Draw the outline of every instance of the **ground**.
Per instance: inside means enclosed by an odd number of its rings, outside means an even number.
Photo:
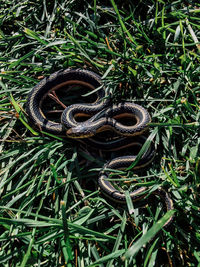
[[[0,266],[147,266],[200,266],[199,194],[200,174],[200,80],[199,76],[200,48],[200,1],[155,1],[151,0],[143,1],[84,1],[65,0],[44,1],[16,1],[2,0],[0,7],[0,122],[1,126],[0,165],[0,240],[1,244],[0,257]],[[133,181],[137,181],[148,188],[148,198],[142,203],[132,203],[128,197],[126,205],[121,205],[106,199],[99,189],[97,182],[98,174],[109,155],[96,154],[65,138],[43,132],[29,122],[25,107],[28,94],[39,81],[57,71],[68,67],[92,70],[100,75],[107,92],[115,104],[124,101],[134,101],[147,109],[151,116],[152,120],[149,126],[149,142],[153,142],[156,148],[156,155],[151,165],[139,174],[132,171],[123,174],[120,178],[127,177]],[[161,199],[152,194],[158,187],[168,191],[174,204],[174,220],[168,228],[161,228],[171,213],[167,213]],[[69,102],[78,100],[69,95]]]

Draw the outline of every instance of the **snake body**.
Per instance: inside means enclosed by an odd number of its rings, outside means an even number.
[[[52,74],[47,78],[45,78],[32,89],[28,96],[27,101],[26,110],[32,123],[42,130],[49,132],[53,134],[61,135],[65,135],[65,128],[62,123],[57,123],[46,119],[42,111],[41,107],[43,102],[45,98],[49,92],[58,90],[61,88],[66,87],[70,85],[81,85],[87,87],[91,91],[98,87],[102,86],[102,84],[100,76],[90,71],[79,69],[69,69],[65,70],[61,70],[56,72]],[[103,88],[101,90],[97,90],[96,95],[97,93],[97,100],[93,103],[87,106],[96,110],[100,110],[104,108],[104,107],[108,105],[108,99],[105,98],[106,94]]]
[[[98,113],[85,122],[81,123],[77,123],[74,117],[75,113],[84,112],[91,113],[92,111],[91,109],[87,109],[84,105],[73,105],[65,109],[62,115],[61,120],[64,126],[68,129],[66,133],[69,137],[77,138],[81,138],[90,137],[100,132],[110,129],[117,133],[119,135],[125,136],[129,136],[140,135],[147,130],[147,125],[150,121],[150,117],[148,112],[142,107],[136,104],[128,102],[124,102],[126,103],[121,103],[117,105],[113,105],[113,106],[103,110]],[[133,121],[136,121],[136,123],[130,126],[124,125],[116,120],[124,115],[124,114],[128,116],[132,116]]]
[[[114,200],[119,203],[126,203],[126,196],[124,192],[119,190],[118,188],[116,189],[111,181],[110,182],[109,176],[110,170],[125,170],[136,160],[137,156],[132,155],[128,156],[118,157],[111,160],[104,165],[103,169],[100,173],[98,181],[100,187],[103,193],[109,198]],[[152,143],[147,150],[143,155],[137,164],[131,170],[136,170],[144,168],[152,162],[155,155],[155,151]],[[162,199],[166,206],[167,211],[173,210],[173,202],[166,191],[162,188],[158,188],[151,193],[158,196]],[[130,191],[130,196],[133,202],[135,202],[145,198],[148,194],[148,187],[142,186],[137,189],[131,192]],[[139,147],[140,149],[145,142],[147,138],[144,136],[137,136],[133,138],[135,139],[129,138],[129,146],[134,149]],[[164,225],[164,227],[168,226],[172,221],[174,217],[170,217]],[[114,152],[115,147],[109,149]]]
[[[127,102],[116,105],[109,106],[109,99],[103,86],[100,76],[90,71],[79,69],[68,69],[59,71],[42,80],[39,84],[34,87],[28,96],[26,109],[31,121],[41,129],[48,132],[59,135],[64,135],[73,138],[84,139],[89,137],[88,142],[101,149],[110,150],[119,150],[122,148],[132,146],[141,148],[147,138],[141,136],[148,128],[148,124],[151,119],[149,114],[146,109],[132,102]],[[95,102],[88,104],[74,104],[66,107],[62,113],[60,124],[46,118],[42,110],[42,105],[48,93],[70,85],[77,85],[75,84],[84,86],[97,93],[97,98]],[[105,164],[99,176],[98,182],[101,189],[105,195],[117,202],[126,202],[125,194],[114,187],[112,183],[108,179],[108,173],[107,169],[125,169],[131,165],[136,159],[136,155],[115,158]],[[134,168],[139,169],[148,165],[153,159],[155,152],[152,143]],[[103,143],[92,138],[96,133],[111,130],[122,137],[112,140]],[[164,200],[167,210],[173,210],[173,203],[166,191],[162,189],[157,189],[152,193],[159,196]],[[143,186],[129,193],[133,201],[142,200],[147,194],[147,187]],[[119,121],[127,116],[133,123],[130,125],[125,125]],[[77,120],[78,116],[84,116],[88,119],[82,123]],[[165,224],[166,227],[172,221],[172,217]]]

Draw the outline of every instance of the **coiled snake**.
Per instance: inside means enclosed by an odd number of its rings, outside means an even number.
[[[141,135],[148,129],[148,124],[151,120],[148,112],[143,107],[131,102],[126,102],[110,106],[110,102],[102,83],[100,76],[90,71],[79,69],[69,69],[65,70],[61,70],[44,79],[32,89],[28,96],[26,109],[30,119],[37,127],[45,131],[58,135],[64,135],[70,138],[82,139],[87,138],[92,144],[108,150],[120,150],[121,147],[127,147],[132,146],[141,148],[147,138]],[[42,105],[49,93],[53,93],[60,89],[76,85],[86,87],[92,91],[95,90],[97,95],[96,101],[89,104],[74,104],[66,107],[62,113],[60,122],[55,122],[46,118],[42,110]],[[104,194],[118,202],[125,202],[126,198],[124,193],[116,189],[108,179],[108,174],[107,169],[125,169],[130,166],[132,162],[136,160],[136,156],[125,156],[115,158],[104,165],[103,169],[100,173],[98,181],[100,187]],[[103,144],[90,138],[99,133],[107,130],[111,130],[121,137],[107,142]],[[154,154],[154,149],[152,143],[149,148],[144,154],[134,168],[137,169],[145,167],[153,160]],[[166,190],[159,188],[152,193],[158,195],[164,200],[167,210],[173,210],[173,203]],[[147,195],[147,187],[143,186],[129,193],[134,202],[141,199]],[[125,117],[134,122],[133,125],[125,125],[119,121]],[[78,116],[83,116],[90,118],[82,122],[77,121]],[[165,223],[166,227],[172,221],[172,217]]]

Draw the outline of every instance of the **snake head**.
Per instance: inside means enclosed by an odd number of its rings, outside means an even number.
[[[73,127],[67,130],[66,133],[67,137],[72,138],[88,138],[93,136],[94,134],[91,130],[91,128],[86,125],[82,124],[79,125],[74,127]]]

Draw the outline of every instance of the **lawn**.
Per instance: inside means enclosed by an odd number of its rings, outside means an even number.
[[[57,0],[51,1],[1,0],[0,11],[0,179],[0,266],[66,266],[70,267],[119,266],[200,266],[200,74],[200,1],[183,0],[171,1],[156,0],[134,1],[107,0],[103,1]],[[70,68],[87,69],[99,74],[113,103],[124,101],[133,101],[147,109],[153,119],[149,125],[148,141],[154,144],[156,152],[153,162],[139,174],[131,170],[121,173],[118,179],[128,179],[148,188],[148,197],[142,201],[132,202],[127,192],[126,204],[115,203],[104,196],[98,186],[98,173],[111,155],[87,149],[82,145],[62,136],[51,135],[31,124],[26,113],[26,102],[28,93],[44,78],[59,70]],[[168,213],[161,199],[152,195],[157,188],[162,188],[168,192],[174,204],[174,211]],[[81,92],[77,92],[77,97],[68,96],[69,102],[85,99]],[[166,228],[161,227],[173,213],[173,222]]]

